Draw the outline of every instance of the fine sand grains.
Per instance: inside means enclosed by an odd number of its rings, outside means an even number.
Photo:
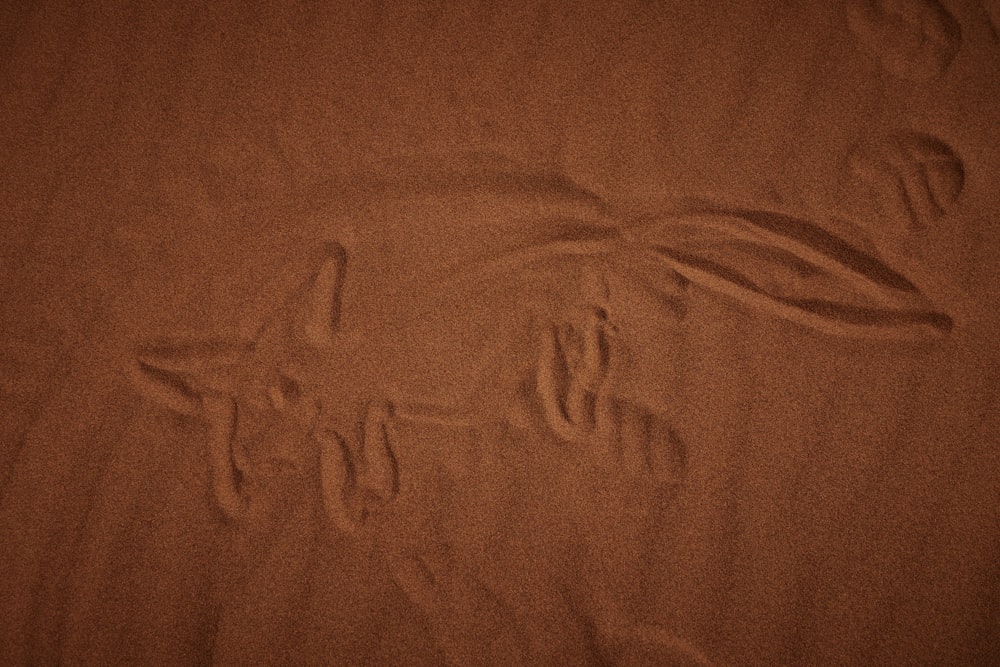
[[[12,664],[511,664],[944,664],[997,663],[998,438],[1000,233],[997,226],[999,3],[934,0],[847,0],[825,3],[345,3],[349,6],[206,3],[86,4],[39,0],[0,6],[0,225],[0,662]]]

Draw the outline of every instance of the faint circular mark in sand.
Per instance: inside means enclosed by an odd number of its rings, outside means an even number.
[[[861,48],[879,60],[884,69],[902,79],[917,82],[927,81],[941,76],[957,55],[962,41],[962,32],[959,22],[936,0],[847,0],[845,8],[848,26]]]

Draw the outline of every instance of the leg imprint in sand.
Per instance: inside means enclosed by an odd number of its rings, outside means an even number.
[[[131,370],[139,388],[172,411],[207,420],[215,500],[229,519],[253,522],[273,489],[316,465],[329,524],[352,539],[372,545],[411,600],[424,611],[442,652],[455,664],[501,660],[500,656],[546,654],[548,641],[532,638],[534,623],[518,616],[511,597],[520,587],[504,580],[559,582],[558,590],[588,588],[574,600],[596,630],[596,641],[612,662],[642,655],[666,664],[709,664],[698,649],[664,629],[647,626],[629,616],[626,588],[652,515],[684,490],[690,447],[660,408],[678,397],[657,395],[670,387],[634,387],[634,370],[658,365],[650,337],[667,339],[685,317],[692,300],[711,294],[739,310],[793,322],[807,335],[929,342],[949,334],[956,323],[898,271],[809,221],[764,211],[710,208],[639,220],[583,220],[573,224],[540,224],[536,207],[520,211],[509,203],[512,221],[503,235],[481,234],[482,224],[459,202],[456,226],[471,225],[469,229],[437,230],[437,239],[481,239],[502,248],[470,248],[466,262],[447,254],[457,243],[429,252],[419,241],[419,221],[403,221],[407,242],[393,245],[373,230],[371,242],[350,247],[352,272],[345,273],[348,252],[329,244],[318,269],[246,343],[153,344],[142,347]],[[514,332],[503,345],[514,353],[484,368],[464,405],[429,408],[422,395],[387,396],[380,383],[346,373],[400,373],[420,387],[445,383],[459,358],[427,332],[447,334],[428,314],[434,291],[452,293],[456,284],[480,299],[457,300],[472,313],[453,348],[466,350],[488,294],[507,294],[526,311],[522,330],[501,315],[496,326]],[[509,572],[497,543],[523,554],[543,550],[521,564],[541,572]],[[351,317],[351,337],[338,325],[355,312],[369,313],[388,334],[365,330],[367,317]],[[455,269],[439,282],[423,281],[445,257]],[[525,507],[513,527],[491,525],[508,521],[513,507]],[[492,553],[494,570],[483,571],[482,553]],[[525,241],[510,243],[519,223]],[[399,253],[391,262],[382,258],[388,247]],[[355,370],[343,370],[354,359],[365,359]],[[415,367],[432,379],[413,379]]]
[[[955,18],[936,0],[847,0],[845,8],[848,26],[862,49],[879,60],[883,68],[897,77],[916,82],[926,81],[942,75],[958,53],[962,40],[961,27]]]

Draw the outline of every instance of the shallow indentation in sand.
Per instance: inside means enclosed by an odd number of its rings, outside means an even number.
[[[81,5],[39,0],[1,8],[4,166],[0,218],[6,220],[0,336],[0,660],[12,664],[565,664],[596,665],[991,664],[996,661],[998,449],[997,270],[995,113],[987,106],[997,53],[995,1],[851,0],[830,4],[759,2],[386,6]]]

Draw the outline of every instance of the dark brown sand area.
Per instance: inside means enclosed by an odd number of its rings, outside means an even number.
[[[832,2],[85,3],[43,0],[0,4],[0,398],[0,665],[441,665],[1000,665],[1000,198],[1000,6],[993,0],[840,0]]]

